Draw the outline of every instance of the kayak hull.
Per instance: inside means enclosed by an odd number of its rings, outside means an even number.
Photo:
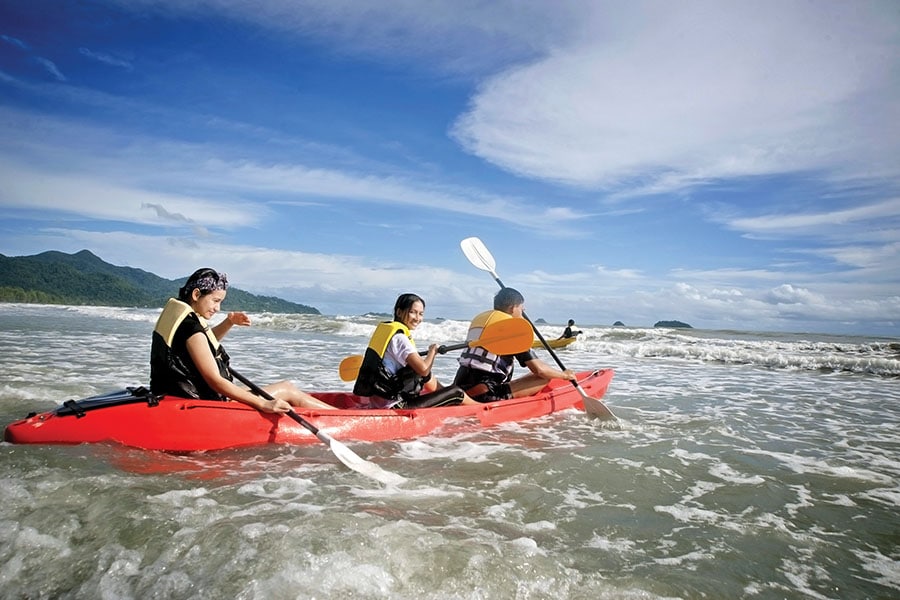
[[[549,346],[553,349],[561,349],[566,347],[573,343],[577,340],[577,337],[571,337],[569,338],[564,338],[548,339],[546,340]],[[534,340],[532,347],[538,349],[544,348],[544,346],[540,340]]]
[[[56,444],[115,443],[144,449],[174,452],[192,452],[271,444],[289,444],[296,445],[321,443],[312,433],[286,415],[263,413],[241,403],[152,396],[142,388],[76,401],[69,401],[57,409],[11,423],[6,428],[4,437],[7,442],[21,444]],[[357,397],[343,392],[311,393],[316,397],[339,408],[335,410],[296,409],[298,414],[324,432],[339,441],[378,441],[415,438],[442,429],[456,430],[491,426],[499,423],[531,419],[569,408],[584,409],[581,395],[572,383],[555,379],[536,395],[484,404],[414,409],[357,409]],[[579,373],[579,383],[588,396],[601,399],[614,374],[611,369]]]

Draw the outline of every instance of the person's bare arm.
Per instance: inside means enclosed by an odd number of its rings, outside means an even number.
[[[244,326],[250,326],[251,320],[247,314],[238,310],[233,312],[229,312],[225,319],[214,327],[213,326],[212,330],[218,340],[221,340],[231,329],[233,325]]]
[[[526,366],[533,374],[546,380],[555,379],[561,379],[573,381],[577,378],[576,373],[570,369],[563,371],[554,368],[537,358],[535,358],[526,362]]]
[[[258,396],[226,379],[220,374],[217,363],[210,349],[208,339],[203,333],[196,333],[186,340],[187,351],[201,375],[209,386],[216,392],[226,397],[246,404],[264,412],[286,412],[291,409],[290,404],[284,400],[270,401]]]
[[[428,353],[425,357],[420,356],[418,353],[414,352],[407,356],[407,365],[411,367],[417,374],[424,377],[431,371],[435,357],[437,353],[438,345],[433,343],[429,348]]]

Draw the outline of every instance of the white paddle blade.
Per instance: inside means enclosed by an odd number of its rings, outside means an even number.
[[[599,399],[589,396],[583,388],[577,382],[573,382],[582,399],[582,401],[585,411],[588,415],[592,416],[604,421],[618,421],[618,419],[606,405],[606,404]]]
[[[353,470],[386,485],[394,486],[399,485],[405,482],[406,478],[394,473],[385,470],[379,466],[364,459],[359,456],[342,443],[334,439],[320,431],[317,435],[321,440],[323,436],[326,438],[332,452],[344,465]]]
[[[490,252],[478,237],[470,237],[460,241],[460,246],[464,254],[470,262],[472,264],[479,269],[487,271],[493,274],[496,266],[495,260]]]
[[[604,421],[618,421],[618,419],[605,404],[601,400],[588,396],[585,393],[582,397],[584,407],[587,414]]]

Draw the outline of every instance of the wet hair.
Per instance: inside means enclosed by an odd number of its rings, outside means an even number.
[[[399,296],[395,302],[393,314],[394,314],[394,320],[398,322],[405,322],[405,318],[416,301],[421,302],[424,309],[425,301],[420,296],[410,293],[404,293]]]
[[[568,321],[568,325],[571,326],[575,324],[575,320],[573,319],[569,319]]]
[[[506,312],[516,306],[524,304],[525,300],[523,295],[517,290],[513,288],[505,287],[500,290],[494,297],[494,309]]]
[[[192,298],[192,293],[194,289],[200,290],[200,295],[203,296],[217,290],[227,290],[228,284],[226,273],[220,273],[210,268],[202,268],[195,271],[187,280],[184,286],[179,289],[179,300],[190,304]]]

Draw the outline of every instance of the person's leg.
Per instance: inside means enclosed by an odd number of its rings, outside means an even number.
[[[514,380],[509,384],[513,397],[520,397],[533,395],[542,389],[548,382],[550,381],[530,373]]]
[[[299,389],[290,382],[285,380],[264,387],[265,390],[273,396],[288,401],[291,405],[305,408],[324,409],[334,409],[335,407],[320,400]]]
[[[405,402],[406,408],[422,408],[457,405],[463,403],[466,396],[462,389],[456,386],[442,387],[435,391],[427,394],[422,394],[418,398]]]
[[[463,399],[461,403],[462,404],[466,405],[473,404],[482,404],[475,400],[466,393],[464,391],[463,395]]]
[[[440,389],[444,389],[446,387],[438,381],[434,376],[424,385],[420,394],[423,395],[431,393]],[[463,391],[463,398],[461,404],[481,404],[476,401],[467,393]]]
[[[427,394],[433,392],[442,387],[439,383],[436,377],[431,376],[429,380],[425,382],[420,393],[423,394]]]
[[[487,393],[491,390],[488,385],[484,383],[479,383],[465,390],[467,395],[471,397],[478,397]]]

